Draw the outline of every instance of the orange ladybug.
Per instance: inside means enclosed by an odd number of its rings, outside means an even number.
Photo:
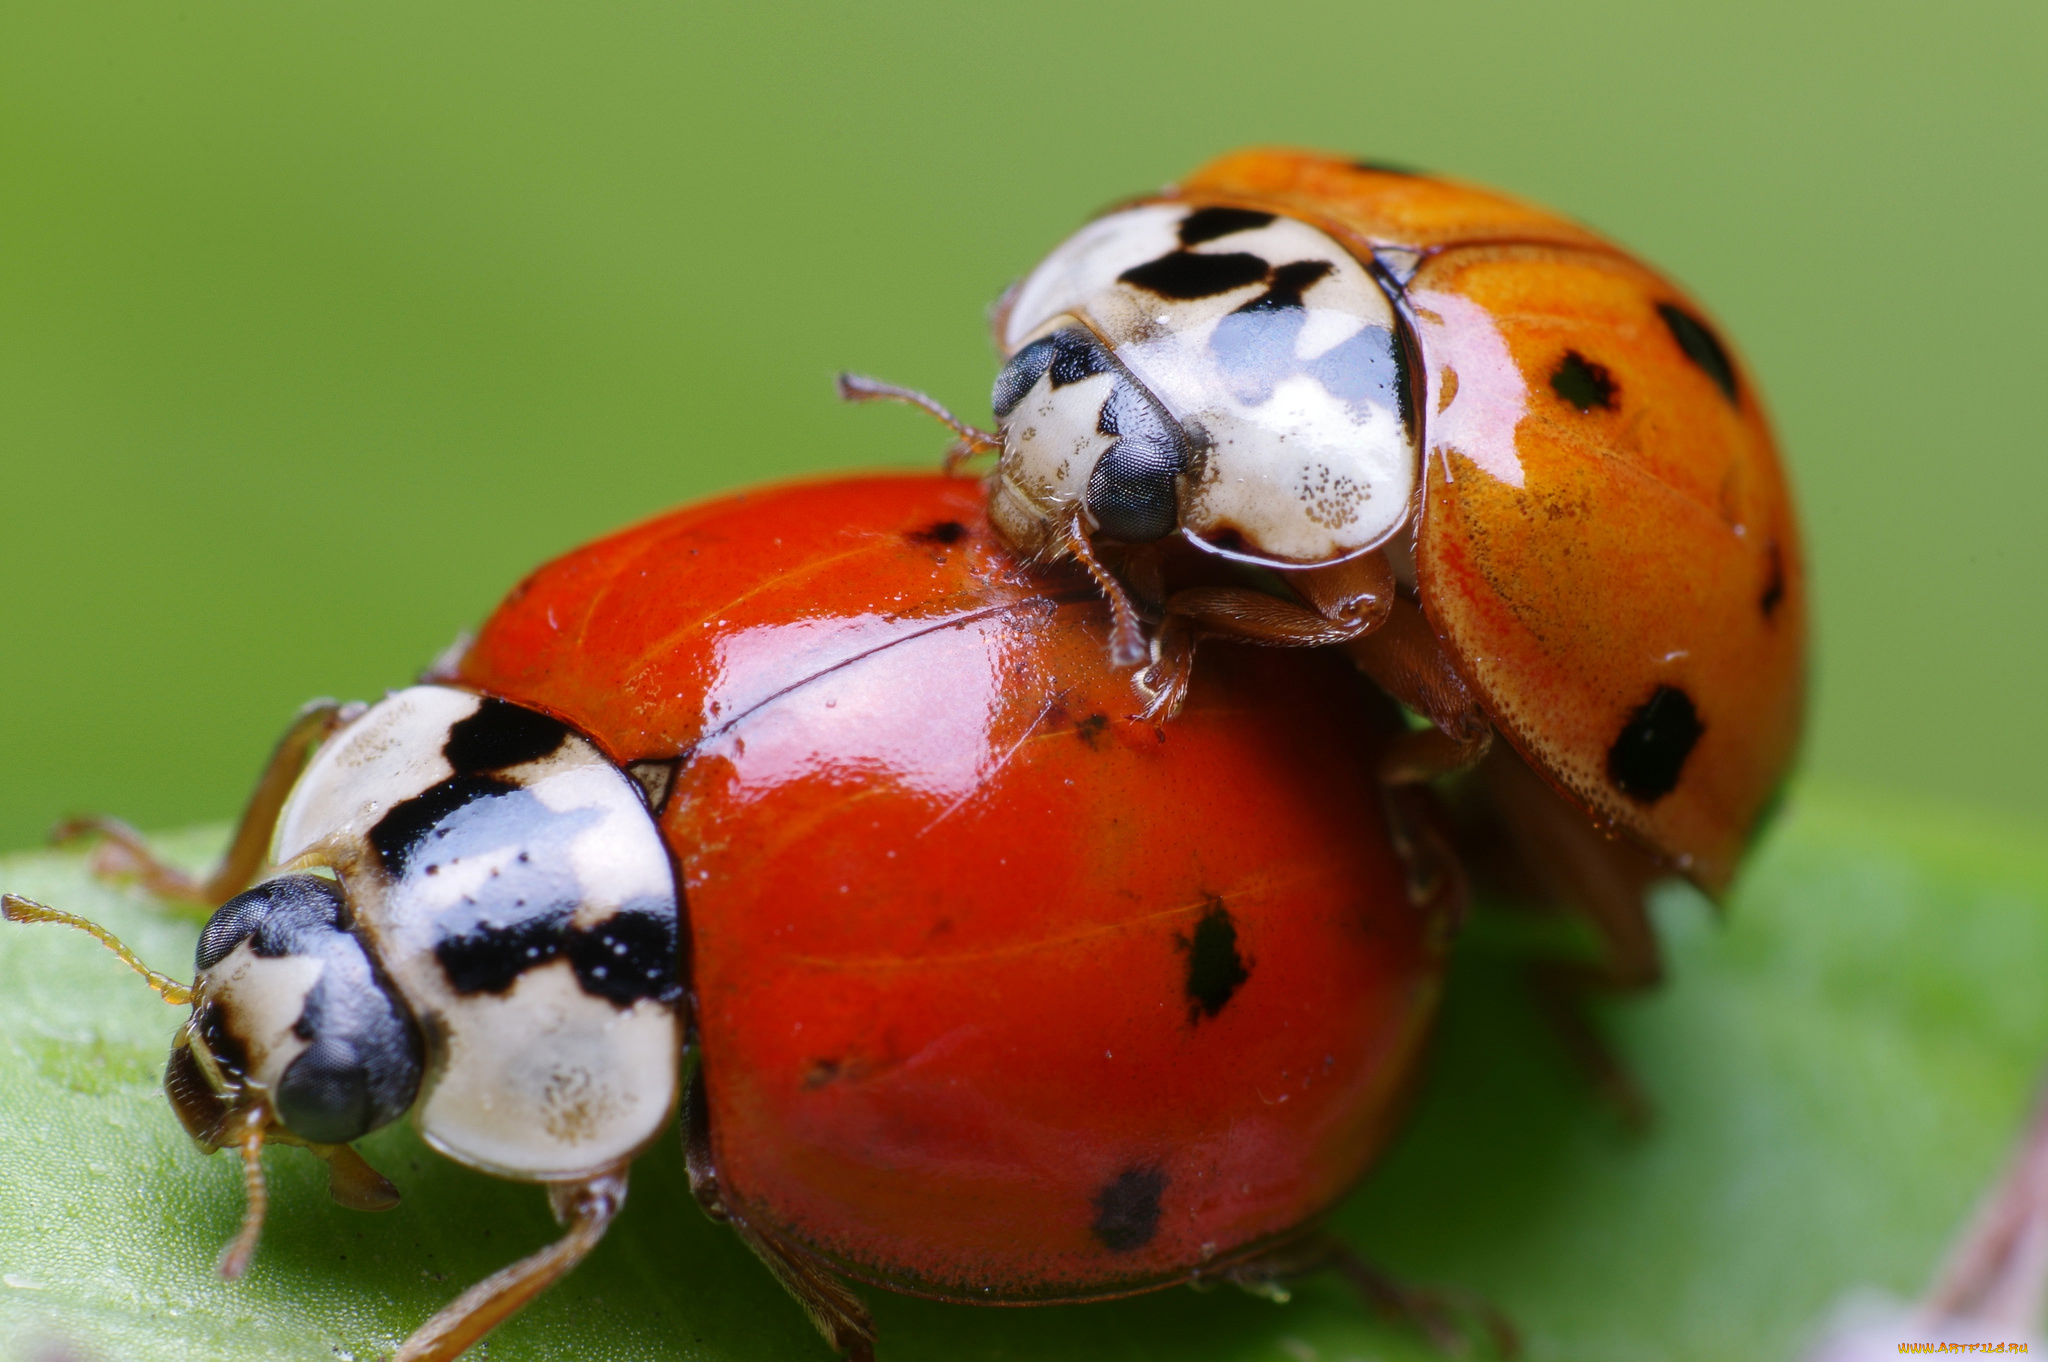
[[[1067,239],[997,305],[994,328],[1006,362],[994,386],[995,434],[960,426],[959,455],[995,451],[990,517],[1015,548],[1084,562],[1118,610],[1117,658],[1145,669],[1152,713],[1171,713],[1183,697],[1195,642],[1204,635],[1343,648],[1396,699],[1435,722],[1389,758],[1391,781],[1418,780],[1477,763],[1496,733],[1603,831],[1623,833],[1654,862],[1616,850],[1631,885],[1661,865],[1720,893],[1789,767],[1802,722],[1808,598],[1793,504],[1755,384],[1699,306],[1671,282],[1586,228],[1488,189],[1295,150],[1228,154],[1156,195],[1116,208]],[[1246,564],[1245,580],[1168,591],[1173,557],[1190,547],[1210,563]],[[1498,801],[1523,809],[1525,776],[1497,758],[1483,777]],[[1554,842],[1550,813],[1510,814],[1522,842]],[[846,379],[847,396],[926,399],[868,380]],[[1584,867],[1560,872],[1589,897]]]

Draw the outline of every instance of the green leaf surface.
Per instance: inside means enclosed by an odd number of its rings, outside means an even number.
[[[1460,951],[1430,1077],[1404,1138],[1336,1217],[1341,1231],[1397,1276],[1480,1291],[1516,1319],[1532,1359],[1791,1359],[1853,1287],[1913,1296],[2004,1156],[2048,1049],[2048,856],[2024,826],[1990,827],[1829,788],[1805,787],[1759,852],[1722,918],[1691,893],[1673,889],[1658,904],[1672,982],[1656,994],[1606,1008],[1602,1021],[1660,1109],[1654,1130],[1632,1138],[1578,1082],[1521,990],[1512,921],[1481,917]],[[156,1086],[177,1016],[84,935],[43,926],[0,930],[0,1356],[11,1360],[376,1359],[462,1287],[541,1244],[555,1232],[539,1192],[453,1166],[398,1127],[364,1141],[364,1153],[404,1189],[404,1204],[385,1215],[352,1214],[328,1201],[323,1169],[301,1150],[272,1151],[273,1215],[252,1271],[223,1284],[212,1263],[240,1216],[240,1183],[229,1159],[200,1157],[180,1131]],[[496,1361],[829,1358],[802,1316],[738,1242],[695,1210],[673,1138],[636,1165],[630,1207],[589,1263],[473,1354]],[[1281,1306],[1230,1291],[1171,1291],[1112,1304],[1020,1310],[946,1306],[871,1293],[886,1362],[1065,1359],[1111,1362],[1402,1362],[1432,1355],[1405,1332],[1379,1323],[1337,1281],[1316,1279]],[[78,856],[43,852],[0,861],[0,887],[100,918],[166,972],[186,973],[199,921],[90,880]],[[193,833],[172,846],[202,860],[218,836]]]

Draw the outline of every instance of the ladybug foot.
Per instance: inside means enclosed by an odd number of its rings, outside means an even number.
[[[1380,1316],[1424,1335],[1434,1349],[1448,1357],[1472,1357],[1475,1346],[1494,1357],[1508,1359],[1520,1356],[1519,1333],[1502,1312],[1477,1294],[1449,1288],[1425,1288],[1402,1283],[1358,1255],[1348,1244],[1328,1233],[1317,1230],[1274,1246],[1260,1255],[1204,1275],[1196,1284],[1209,1280],[1227,1280],[1247,1291],[1285,1302],[1289,1297],[1288,1284],[1315,1271],[1333,1270],[1341,1274]]]
[[[1178,618],[1170,617],[1150,642],[1150,664],[1135,677],[1135,685],[1145,700],[1144,708],[1132,718],[1142,722],[1165,723],[1177,716],[1186,698],[1192,678],[1195,636]]]
[[[1518,1332],[1502,1312],[1477,1294],[1449,1288],[1422,1288],[1399,1283],[1345,1247],[1333,1265],[1383,1317],[1419,1330],[1441,1354],[1456,1357],[1469,1356],[1476,1344],[1500,1359],[1517,1358],[1521,1352]]]
[[[52,845],[62,846],[90,839],[99,839],[88,857],[87,868],[96,879],[112,882],[138,882],[158,897],[185,903],[206,904],[206,882],[157,856],[140,833],[125,822],[110,817],[88,816],[65,820],[51,829],[48,837]]]
[[[551,1207],[567,1229],[562,1239],[472,1286],[408,1337],[391,1362],[450,1362],[581,1262],[601,1239],[625,1201],[626,1176],[622,1171],[600,1174],[577,1182],[548,1184]]]

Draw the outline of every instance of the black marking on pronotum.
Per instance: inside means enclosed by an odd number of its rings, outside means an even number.
[[[564,906],[515,921],[483,926],[474,931],[447,935],[435,944],[435,956],[457,994],[505,993],[524,971],[550,962],[563,952],[571,910]]]
[[[1265,282],[1269,269],[1268,262],[1259,256],[1243,253],[1221,253],[1215,254],[1175,251],[1125,271],[1118,279],[1168,299],[1191,300],[1223,294],[1244,286]]]
[[[907,538],[913,543],[945,547],[957,544],[968,535],[967,526],[956,520],[946,520],[909,532]]]
[[[1737,383],[1733,366],[1726,351],[1711,329],[1699,318],[1674,304],[1660,303],[1655,307],[1683,352],[1720,387],[1731,402],[1737,401]]]
[[[561,722],[539,712],[493,698],[483,699],[475,713],[453,724],[443,748],[444,757],[458,774],[477,774],[501,770],[548,756],[559,748],[569,731]]]
[[[1705,728],[1689,695],[1679,688],[1660,684],[1648,700],[1634,710],[1608,753],[1608,774],[1614,785],[1633,801],[1650,805],[1675,789],[1687,760]]]
[[[1234,921],[1219,898],[1211,898],[1191,937],[1176,937],[1176,945],[1187,957],[1185,988],[1191,1023],[1216,1016],[1249,978],[1249,966],[1236,947],[1238,936]]]
[[[1127,1253],[1146,1247],[1156,1235],[1161,1214],[1161,1199],[1169,1178],[1164,1170],[1152,1165],[1139,1165],[1122,1170],[1094,1196],[1092,1203],[1096,1212],[1090,1232],[1111,1253]]]
[[[572,926],[570,908],[560,907],[524,918],[445,936],[435,945],[435,956],[457,994],[504,993],[527,971],[566,957],[583,992],[626,1008],[643,998],[669,1003],[681,996],[677,926],[672,914],[628,906],[589,928]]]
[[[1574,350],[1568,350],[1551,376],[1550,385],[1559,397],[1583,413],[1598,408],[1611,411],[1616,386],[1608,370],[1603,366],[1590,362]]]
[[[1768,578],[1764,589],[1759,599],[1759,607],[1766,621],[1772,620],[1785,595],[1785,580],[1782,547],[1774,538],[1767,546]]]
[[[1283,310],[1301,310],[1305,308],[1304,295],[1306,290],[1331,273],[1334,267],[1329,261],[1305,260],[1281,265],[1272,271],[1266,292],[1237,308],[1236,313],[1253,313]]]
[[[623,1009],[644,998],[671,1003],[681,996],[678,962],[677,924],[673,914],[626,907],[588,929],[570,929],[564,949],[584,992],[607,999]]]
[[[519,787],[509,782],[486,775],[458,774],[428,788],[417,796],[394,805],[367,835],[392,878],[401,877],[423,841],[452,813],[480,799],[509,794]]]
[[[1240,401],[1255,407],[1269,401],[1276,385],[1303,368],[1295,353],[1298,338],[1307,320],[1303,293],[1331,272],[1332,264],[1321,260],[1289,262],[1273,270],[1266,291],[1222,317],[1211,335],[1209,344],[1228,380],[1231,393]],[[1341,366],[1347,358],[1324,354],[1307,366],[1313,371],[1333,363]]]
[[[1274,213],[1228,207],[1206,207],[1194,211],[1182,220],[1178,228],[1178,239],[1182,246],[1189,247],[1226,236],[1267,226],[1274,220]]]
[[[1075,725],[1074,732],[1091,750],[1099,750],[1101,738],[1108,728],[1109,720],[1105,713],[1097,712],[1082,719]]]

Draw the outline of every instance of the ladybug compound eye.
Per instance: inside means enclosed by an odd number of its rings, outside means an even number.
[[[341,926],[345,903],[341,885],[317,875],[288,875],[257,886],[218,908],[202,936],[196,954],[200,1003],[191,1029],[216,1067],[269,1096],[278,1124],[291,1134],[313,1144],[345,1144],[397,1118],[412,1105],[422,1074],[422,1045],[417,1027],[355,936]]]
[[[1015,542],[1036,546],[1046,540],[1048,527],[1065,523],[1077,503],[1095,535],[1118,542],[1146,543],[1172,533],[1178,527],[1178,480],[1189,464],[1186,436],[1161,406],[1112,356],[1101,340],[1074,318],[1062,316],[1010,358],[996,380],[991,402],[1003,440],[996,492],[998,525]]]
[[[993,517],[1013,544],[1039,549],[1046,536],[1031,529],[1079,500],[1105,538],[1152,539],[1178,528],[1209,551],[1277,567],[1320,565],[1361,554],[1390,538],[1406,523],[1418,465],[1414,415],[1394,304],[1368,269],[1339,242],[1305,223],[1250,209],[1165,203],[1140,206],[1100,218],[1060,246],[1016,289],[1002,318],[999,341],[1011,358],[997,381],[993,402],[1006,444]]]

